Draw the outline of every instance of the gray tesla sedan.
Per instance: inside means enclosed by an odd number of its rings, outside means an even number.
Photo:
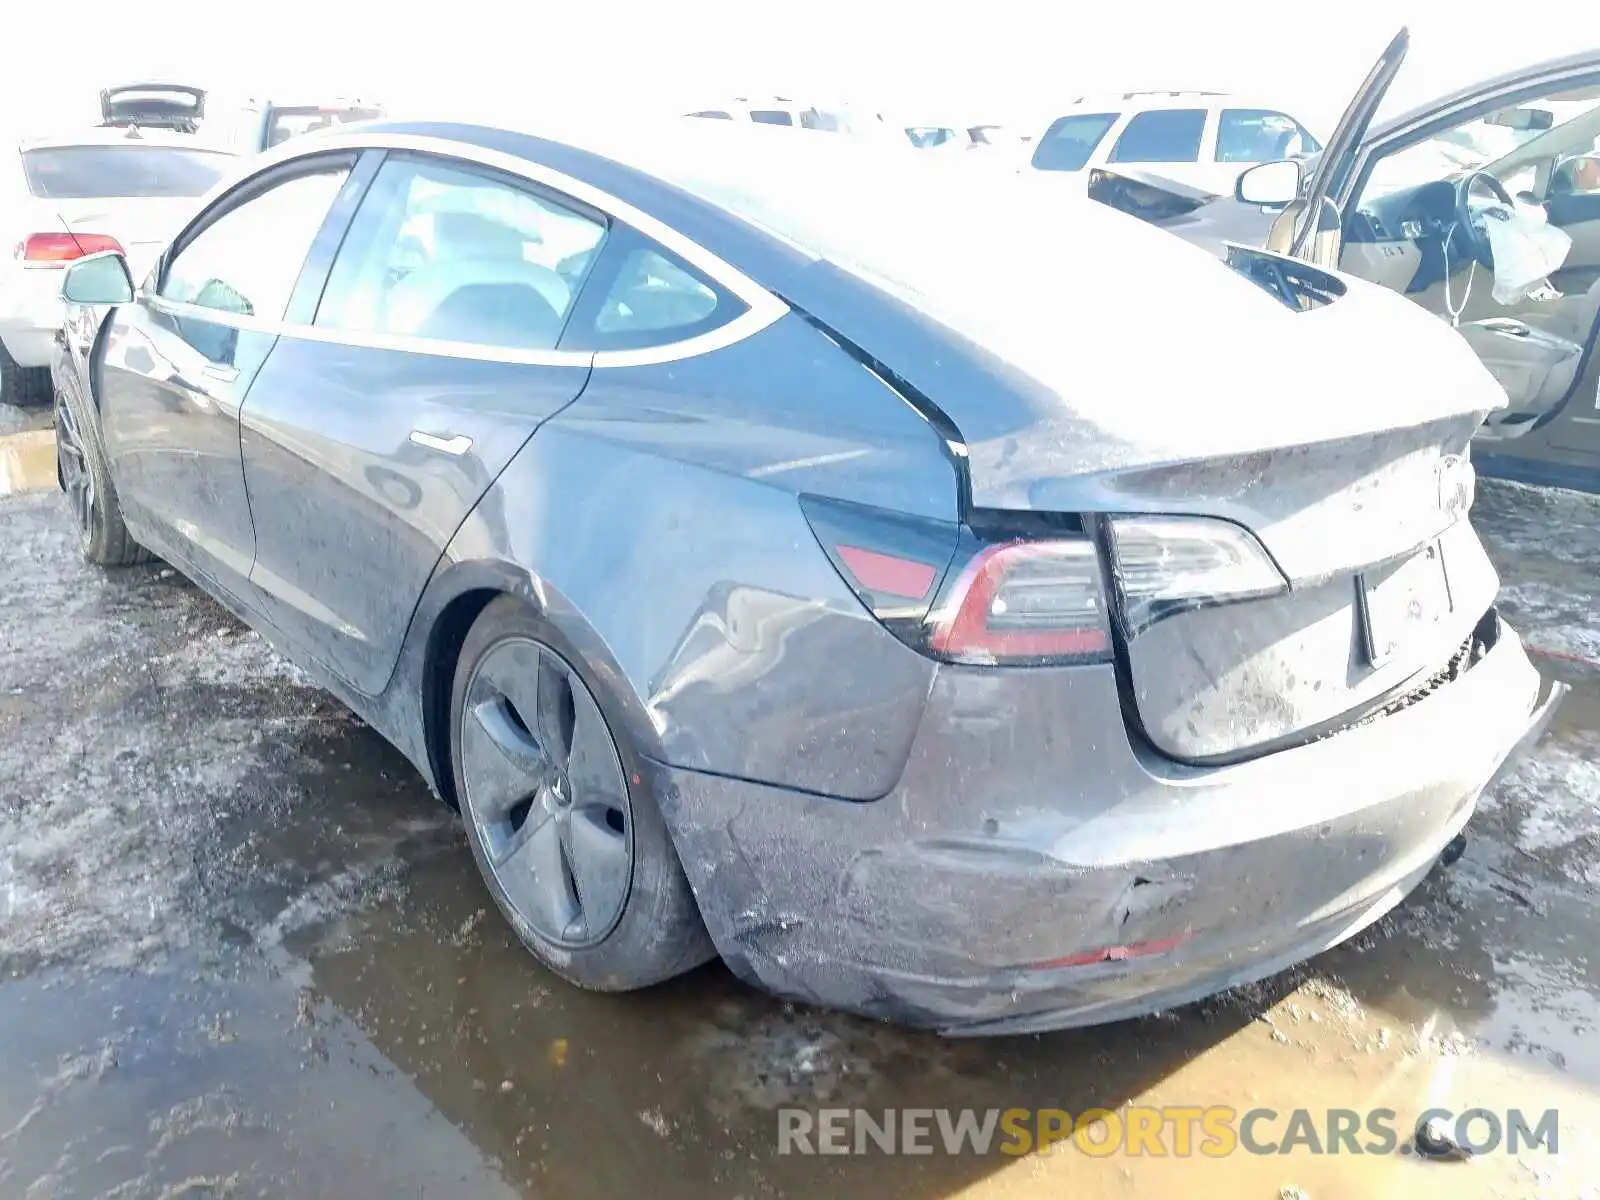
[[[1383,289],[1261,251],[1219,260],[1133,218],[1044,184],[827,138],[684,123],[558,138],[459,125],[375,123],[292,140],[214,191],[142,282],[114,252],[83,257],[64,276],[70,313],[55,366],[60,477],[91,559],[111,566],[160,555],[221,600],[397,745],[462,816],[489,891],[521,939],[552,971],[585,988],[637,989],[719,955],[739,976],[781,995],[957,1033],[1028,1032],[1144,1014],[1268,974],[1350,936],[1398,902],[1446,852],[1496,773],[1547,724],[1562,688],[1543,682],[1494,608],[1498,579],[1470,522],[1469,437],[1505,394],[1452,330]]]

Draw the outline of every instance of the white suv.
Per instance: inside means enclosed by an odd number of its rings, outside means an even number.
[[[1076,99],[1034,142],[1029,164],[1033,169],[1080,173],[1086,181],[1091,167],[1141,166],[1170,179],[1219,194],[1231,194],[1236,176],[1254,164],[1317,152],[1322,144],[1297,120],[1277,107],[1219,92],[1175,91],[1171,92],[1134,92]]]

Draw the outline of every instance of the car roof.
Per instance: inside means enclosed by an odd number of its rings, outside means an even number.
[[[160,147],[179,147],[198,151],[233,155],[234,151],[217,147],[195,136],[157,128],[139,127],[137,135],[132,135],[127,127],[106,127],[96,126],[55,135],[28,137],[20,140],[19,147],[22,151],[37,149],[99,146]]]
[[[998,213],[1017,190],[1025,203],[1048,203],[1051,214],[1059,215],[1058,205],[1083,202],[1087,224],[1143,223],[1088,200],[1038,173],[996,176],[955,166],[897,139],[891,148],[874,139],[850,137],[784,138],[762,126],[669,118],[614,120],[600,115],[544,119],[520,127],[381,120],[319,131],[280,146],[261,161],[265,164],[344,144],[425,138],[513,156],[572,175],[577,181],[603,189],[661,219],[681,208],[684,192],[748,228],[751,224],[791,246],[804,245],[809,253],[825,244],[872,258],[870,223],[850,217],[849,195],[870,194],[870,202],[855,205],[881,215],[897,207],[939,211],[955,228],[972,222],[971,203],[994,201]]]

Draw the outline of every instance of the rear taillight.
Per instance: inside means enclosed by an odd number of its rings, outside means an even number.
[[[1266,597],[1288,591],[1288,581],[1253,534],[1239,525],[1215,518],[1141,516],[1113,518],[1107,522],[1119,610],[1125,631],[1131,636],[1177,611]]]
[[[1109,658],[1110,644],[1096,550],[1085,537],[986,541],[955,524],[925,520],[831,500],[803,496],[801,506],[826,555],[869,610],[898,638],[918,651],[946,661],[993,665],[1016,665],[1100,661]]]
[[[800,500],[801,508],[819,543],[837,571],[876,618],[905,643],[922,650],[925,640],[924,621],[950,564],[961,532],[955,524],[917,518],[876,508],[805,495]]]
[[[929,620],[928,648],[939,658],[962,663],[1012,665],[1104,661],[1111,650],[1096,549],[1086,537],[1006,542],[985,546],[967,562]]]
[[[123,253],[123,246],[110,235],[63,232],[32,233],[18,243],[15,249],[15,257],[29,265],[47,266],[63,264],[93,254],[108,251]]]
[[[1104,582],[1099,547],[1076,516],[1014,514],[1035,532],[1027,536],[986,535],[966,527],[810,496],[801,498],[802,509],[826,555],[866,607],[904,643],[932,657],[957,663],[1009,666],[1105,662],[1112,658],[1111,611],[1115,609],[1121,630],[1129,637],[1175,612],[1285,593],[1289,583],[1254,535],[1240,525],[1213,517],[1117,516],[1104,521],[1113,581]]]

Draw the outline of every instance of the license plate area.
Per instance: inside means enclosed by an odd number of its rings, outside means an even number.
[[[1358,605],[1367,656],[1374,667],[1386,664],[1410,646],[1428,643],[1453,610],[1440,544],[1433,542],[1401,562],[1363,573],[1358,579]]]

